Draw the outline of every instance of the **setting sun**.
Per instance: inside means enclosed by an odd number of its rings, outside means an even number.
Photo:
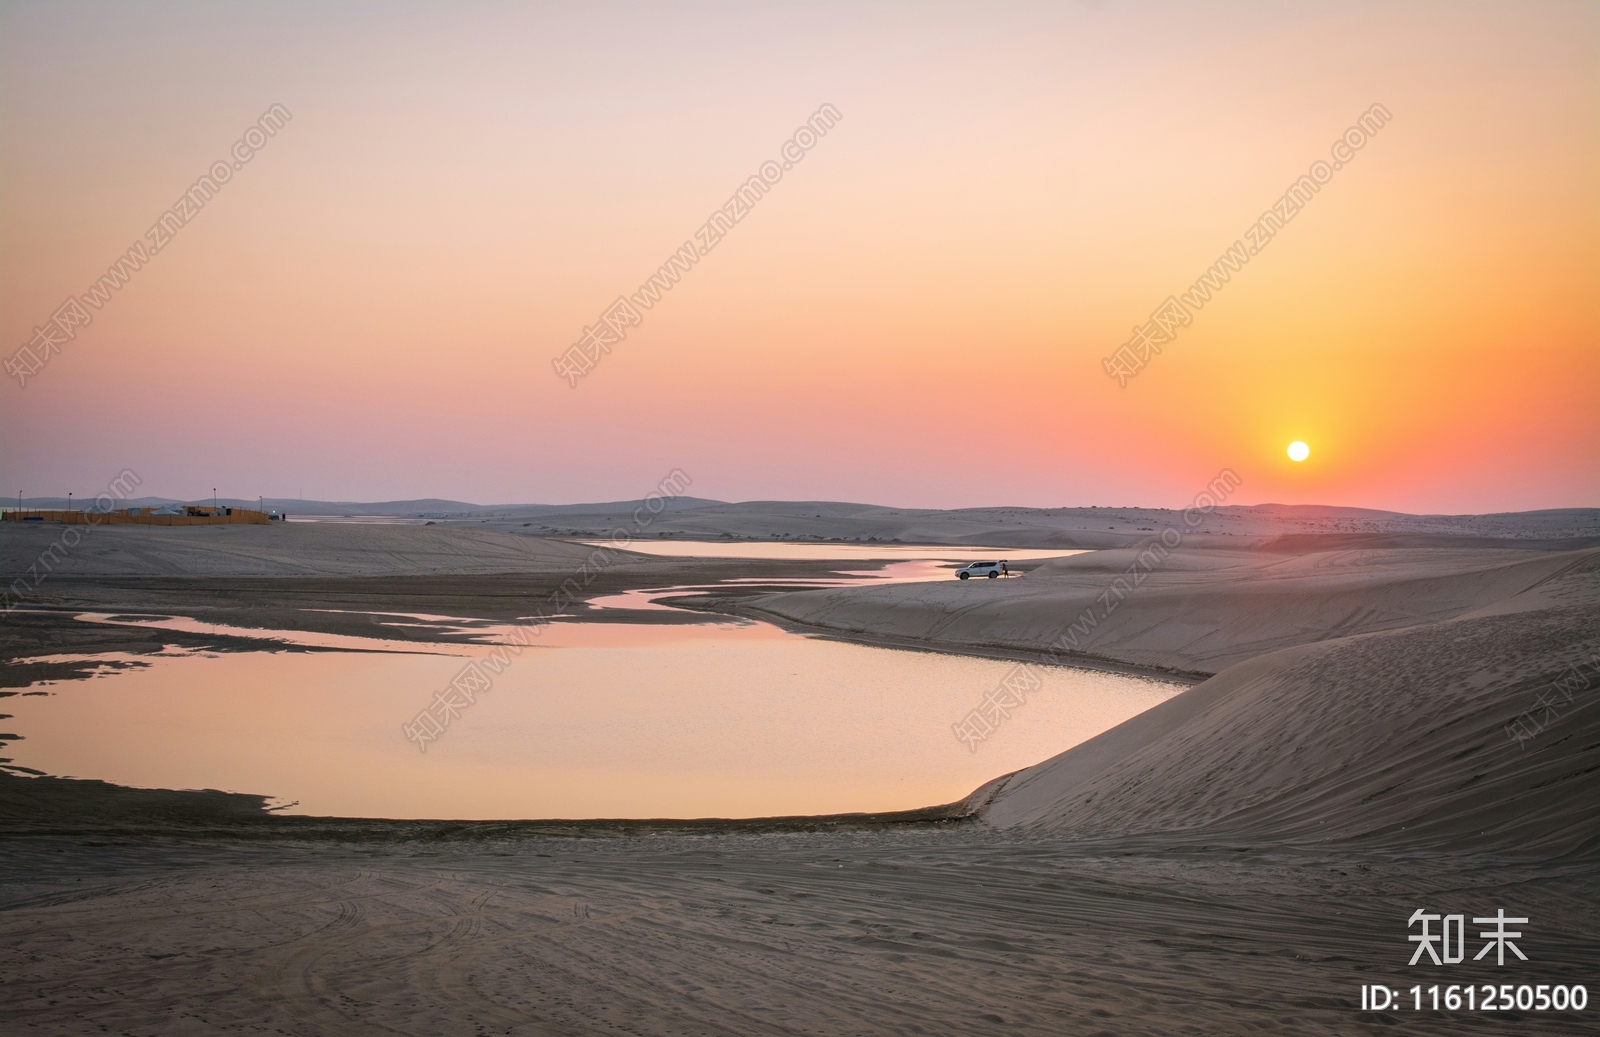
[[[1288,447],[1287,452],[1290,459],[1296,462],[1302,462],[1308,458],[1310,451],[1308,445],[1302,441],[1294,441]]]

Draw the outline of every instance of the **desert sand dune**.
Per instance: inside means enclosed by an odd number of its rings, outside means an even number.
[[[1134,548],[1107,550],[1047,561],[1021,578],[797,591],[754,599],[748,607],[791,621],[839,631],[886,634],[938,645],[1045,650],[1148,667],[1209,674],[1270,651],[1329,638],[1445,620],[1494,604],[1592,560],[1596,551],[1525,551],[1498,549],[1308,549],[1299,554],[1283,549],[1184,546],[1150,566]]]
[[[1455,619],[1339,638],[1273,652],[1233,666],[1184,694],[1006,782],[983,814],[991,824],[1096,836],[1158,833],[1175,842],[1190,838],[1361,843],[1394,847],[1561,854],[1600,851],[1594,805],[1600,798],[1600,554],[1589,550],[1533,587]],[[1481,600],[1505,585],[1500,579],[1472,580]]]

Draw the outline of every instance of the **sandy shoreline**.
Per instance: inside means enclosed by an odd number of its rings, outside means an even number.
[[[1179,684],[1195,684],[1209,677],[1211,673],[1177,670],[1158,666],[1134,664],[1081,652],[1050,652],[1044,647],[1025,647],[988,643],[973,644],[916,637],[905,634],[863,629],[851,630],[797,620],[779,611],[767,609],[747,598],[729,598],[708,595],[700,597],[679,599],[679,607],[704,611],[713,614],[757,619],[790,631],[818,638],[876,647],[1007,660],[1033,664],[1154,678]],[[750,595],[761,599],[767,595]]]

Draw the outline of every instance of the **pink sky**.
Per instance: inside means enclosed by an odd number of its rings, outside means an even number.
[[[10,5],[0,11],[0,348],[9,358],[69,295],[81,295],[274,103],[294,116],[24,387],[8,376],[0,390],[0,493],[92,495],[126,467],[156,496],[298,496],[554,503],[639,497],[675,467],[692,474],[697,497],[839,499],[909,506],[1184,504],[1223,466],[1245,478],[1237,502],[1330,503],[1426,513],[1600,505],[1600,9],[1591,4],[1149,4],[1080,5]],[[575,389],[550,364],[615,298],[635,291],[824,102],[844,116]],[[1124,389],[1101,364],[1166,297],[1185,290],[1376,102],[1394,116]],[[1304,465],[1285,458],[1292,439],[1312,444]]]

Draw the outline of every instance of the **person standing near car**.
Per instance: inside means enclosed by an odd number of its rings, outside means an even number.
[[[1001,573],[1002,577],[1009,577],[1009,572],[1007,561],[1003,560],[1001,562]]]

